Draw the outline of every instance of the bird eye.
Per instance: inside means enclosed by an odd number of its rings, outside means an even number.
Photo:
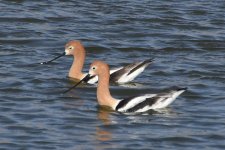
[[[69,49],[72,50],[73,48],[73,46],[70,46]]]
[[[97,69],[95,68],[97,67],[92,67],[93,70]]]

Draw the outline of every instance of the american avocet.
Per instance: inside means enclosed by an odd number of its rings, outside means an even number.
[[[147,94],[139,96],[135,96],[133,97],[120,100],[113,98],[110,93],[109,88],[109,76],[110,76],[109,72],[109,68],[107,64],[101,61],[94,61],[91,65],[90,67],[89,74],[84,77],[84,80],[97,75],[99,78],[97,89],[97,100],[99,104],[100,105],[107,106],[119,112],[129,113],[132,112],[144,112],[148,111],[152,109],[158,109],[167,107],[170,104],[182,93],[188,89],[186,88],[181,88],[174,90],[172,90],[166,93],[152,94]],[[81,84],[82,80],[80,82],[75,85]]]
[[[55,60],[63,56],[68,55],[73,55],[74,57],[74,59],[71,67],[69,71],[69,77],[72,78],[80,80],[84,78],[87,74],[83,73],[82,72],[83,67],[85,59],[86,53],[84,48],[81,42],[79,41],[69,41],[65,46],[65,52],[53,59],[49,61],[41,63],[42,64],[46,64]],[[146,60],[130,64],[126,66],[117,68],[110,70],[110,80],[111,82],[122,83],[126,83],[131,81],[135,78],[141,73],[142,73],[147,66],[152,63],[153,60],[151,59],[147,59],[149,60]],[[90,84],[93,84],[97,82],[98,81],[98,77],[97,76],[93,76],[92,78],[85,81],[86,82]]]

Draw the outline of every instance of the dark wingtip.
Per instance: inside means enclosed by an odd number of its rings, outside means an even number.
[[[177,91],[185,91],[189,88],[185,87],[183,88],[178,88]]]
[[[145,60],[144,63],[152,63],[154,60],[154,58],[152,58]]]

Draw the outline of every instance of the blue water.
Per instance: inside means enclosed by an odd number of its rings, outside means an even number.
[[[174,149],[203,149],[207,150],[218,149],[225,149],[225,122],[224,118],[225,98],[224,90],[225,82],[225,2],[220,0],[214,1],[160,1],[156,2],[147,0],[139,1],[130,0],[112,1],[79,1],[70,0],[66,1],[56,0],[39,1],[15,0],[1,0],[0,5],[0,109],[0,149],[79,149]],[[61,93],[74,84],[67,76],[73,57],[64,57],[48,65],[40,65],[36,63],[51,59],[64,51],[64,45],[70,40],[81,40],[87,51],[87,57],[84,71],[87,71],[91,62],[96,59],[104,60],[113,67],[120,66],[137,61],[151,58],[155,58],[154,63],[132,83],[125,86],[112,85],[111,90],[113,97],[121,98],[137,94],[155,93],[173,86],[184,86],[190,89],[183,94],[168,108],[151,114],[135,115],[126,115],[104,109],[97,105],[96,96],[96,86],[85,85],[66,94]]]

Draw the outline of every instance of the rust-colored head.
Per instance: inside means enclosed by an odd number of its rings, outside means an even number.
[[[73,41],[69,41],[65,46],[65,51],[66,55],[76,55],[81,53],[85,53],[84,48],[81,42],[80,41],[72,40]]]
[[[91,76],[95,75],[99,76],[101,75],[105,75],[109,74],[109,67],[107,63],[106,65],[106,63],[102,61],[97,60],[95,61],[91,64],[89,71],[89,73]]]

